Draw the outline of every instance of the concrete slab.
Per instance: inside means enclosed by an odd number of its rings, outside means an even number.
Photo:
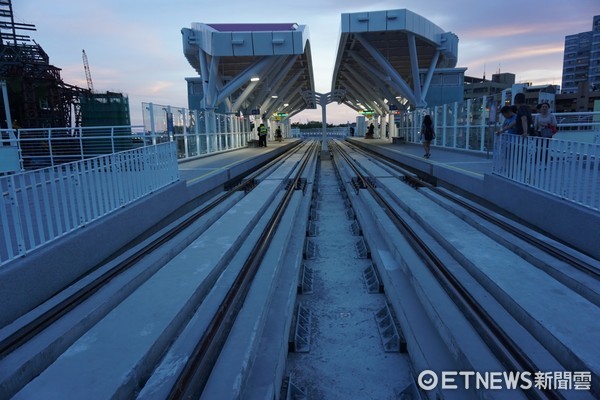
[[[0,271],[0,303],[4,304],[0,311],[0,326],[4,326],[41,303],[69,283],[86,272],[152,227],[162,219],[177,211],[189,201],[215,190],[222,190],[223,185],[228,181],[299,144],[300,140],[290,139],[266,148],[254,149],[244,149],[215,154],[179,163],[181,181],[169,186],[65,236],[50,243],[3,267]]]
[[[455,215],[449,213],[413,189],[395,180],[383,178],[382,183],[388,185],[389,190],[411,215],[427,227],[428,232],[441,240],[443,246],[463,263],[481,283],[525,326],[571,371],[584,369],[592,372],[594,382],[600,375],[600,359],[597,355],[597,339],[600,334],[600,310],[592,303],[563,285],[548,275],[480,232]]]
[[[557,196],[525,186],[492,174],[492,158],[486,153],[481,153],[433,147],[431,159],[423,159],[421,146],[413,144],[394,144],[384,139],[373,139],[369,140],[353,138],[350,142],[402,163],[418,174],[431,176],[436,180],[438,185],[461,191],[473,198],[479,198],[502,209],[553,237],[600,261],[600,247],[597,240],[598,225],[600,227],[600,212],[563,199]]]
[[[142,286],[76,342],[46,370],[21,390],[14,398],[20,399],[74,398],[103,399],[119,396],[129,397],[140,383],[139,379],[148,375],[174,334],[211,287],[216,277],[251,229],[264,209],[271,203],[275,191],[283,182],[272,180],[262,182],[239,203],[231,209],[215,224],[151,278]]]
[[[239,313],[200,398],[208,400],[220,398],[243,398],[247,379],[254,367],[254,361],[258,354],[260,340],[265,332],[268,313],[273,303],[275,291],[280,281],[280,276],[289,266],[285,257],[301,201],[303,200],[301,192],[296,192],[290,203],[288,210],[282,218],[276,234],[273,238],[247,295],[243,306]],[[286,332],[280,331],[280,337],[287,337]],[[289,314],[286,319],[292,320]],[[273,377],[269,372],[268,376]],[[306,221],[296,221],[300,223]]]

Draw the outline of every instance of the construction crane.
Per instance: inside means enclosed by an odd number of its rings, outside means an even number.
[[[88,61],[87,56],[85,50],[82,50],[82,55],[85,73],[86,76],[88,89],[93,92],[93,85],[90,70]]]

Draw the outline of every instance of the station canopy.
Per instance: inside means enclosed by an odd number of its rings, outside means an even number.
[[[402,109],[408,106],[421,107],[426,105],[425,98],[430,85],[433,73],[436,69],[456,67],[458,48],[458,38],[455,34],[445,31],[425,18],[406,9],[342,14],[341,21],[341,34],[338,46],[331,91],[344,90],[345,94],[343,102],[357,111],[371,110],[380,115],[389,113],[391,109]]]
[[[308,27],[294,23],[244,24],[215,24],[193,23],[191,27],[182,29],[184,54],[191,65],[200,75],[196,78],[188,78],[188,93],[195,92],[200,100],[199,108],[222,112],[260,115],[266,117],[276,114],[290,116],[298,113],[307,108],[316,108],[316,104],[301,93],[314,90],[314,84]]]

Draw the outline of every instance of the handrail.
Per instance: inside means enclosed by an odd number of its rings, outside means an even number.
[[[123,126],[74,127],[70,128],[27,128],[15,130],[1,130],[3,137],[2,144],[18,147],[22,170],[32,170],[60,165],[65,163],[85,160],[90,158],[143,147],[169,142],[176,143],[177,155],[178,159],[186,159],[223,151],[246,147],[252,135],[252,131],[245,131],[234,133],[194,133],[190,132],[171,134],[167,132],[160,133],[145,131],[143,125],[129,125]]]
[[[586,143],[556,139],[549,139],[538,137],[523,137],[519,135],[503,134],[496,139],[494,152],[493,173],[521,184],[529,186],[595,210],[600,210],[600,175],[598,164],[600,157],[600,144]]]
[[[416,143],[420,142],[420,132],[423,116],[428,113],[433,119],[436,136],[432,142],[433,146],[452,148],[481,152],[492,152],[495,132],[500,128],[501,120],[499,110],[501,102],[493,96],[486,97],[457,102],[403,113],[396,116],[395,121],[398,127],[396,136],[408,142]],[[600,112],[555,113],[558,123],[559,131],[557,138],[591,143],[600,141]]]
[[[174,143],[165,143],[160,145],[144,147],[37,170],[18,173],[0,177],[0,224],[2,231],[2,240],[0,240],[0,265],[19,257],[47,243],[71,232],[87,224],[179,179],[179,174]]]

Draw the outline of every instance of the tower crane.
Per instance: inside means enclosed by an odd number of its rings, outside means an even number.
[[[87,56],[85,50],[82,50],[82,55],[84,67],[87,83],[88,89],[93,92],[93,85],[90,70],[88,61]]]

